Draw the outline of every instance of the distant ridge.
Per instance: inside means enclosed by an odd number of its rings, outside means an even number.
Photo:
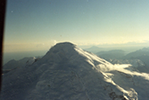
[[[84,49],[85,50],[89,51],[90,52],[96,53],[104,49],[96,46],[92,46],[92,47]]]

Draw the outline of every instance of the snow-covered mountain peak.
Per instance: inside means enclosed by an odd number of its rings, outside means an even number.
[[[41,60],[45,62],[46,61],[50,62],[48,61],[52,62],[50,61],[55,62],[59,62],[65,59],[70,57],[70,56],[75,54],[76,53],[74,49],[76,46],[74,44],[67,42],[63,42],[65,43],[58,43],[54,46],[50,48],[50,49],[46,54]]]
[[[63,43],[58,43],[52,47],[51,48],[48,52],[51,52],[56,53],[62,50],[64,51],[62,52],[68,52],[69,49],[69,51],[75,48],[77,46],[69,42],[61,42]]]
[[[114,65],[103,59],[89,52],[85,51],[73,44],[68,42],[59,43],[54,46],[40,59],[35,61],[34,57],[27,62],[31,62],[30,66],[24,66],[13,70],[3,75],[3,81],[2,94],[0,99],[5,100],[17,100],[15,99],[24,100],[54,100],[139,100],[148,100],[149,96],[147,95],[149,92],[149,73],[144,73],[134,72],[125,68],[129,65]]]
[[[97,69],[97,68],[103,71],[106,71],[112,68],[113,70],[113,65],[105,60],[99,57],[92,53],[85,51],[73,44],[68,42],[63,42],[65,43],[59,43],[52,47],[51,48],[41,60],[42,64],[43,62],[50,63],[55,63],[68,62],[66,63],[75,65],[79,63],[79,64],[83,62],[85,62],[91,65],[93,69]],[[100,65],[100,69],[99,67]]]

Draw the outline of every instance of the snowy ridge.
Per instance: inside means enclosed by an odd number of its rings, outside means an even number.
[[[37,58],[36,57],[32,57],[29,59],[28,60],[26,63],[26,67],[28,65],[32,65],[35,61],[36,63]]]
[[[76,51],[80,53],[78,54],[80,54],[88,58],[87,61],[88,62],[93,66],[92,68],[103,74],[105,81],[110,83],[115,86],[118,90],[119,91],[113,91],[113,90],[110,86],[110,90],[107,89],[107,87],[109,88],[109,86],[104,87],[106,88],[107,92],[109,92],[110,97],[113,99],[119,98],[120,99],[128,99],[127,96],[130,98],[138,99],[137,94],[137,92],[133,89],[131,87],[129,91],[124,90],[123,88],[116,84],[115,85],[114,81],[108,76],[111,76],[111,74],[109,75],[109,73],[105,73],[113,70],[122,69],[117,71],[122,71],[123,69],[128,67],[132,65],[127,64],[123,65],[112,65],[112,64],[108,62],[103,59],[100,58],[93,54],[87,53],[89,52],[83,51],[83,50],[79,48],[75,48]],[[120,93],[121,91],[122,93],[122,94]],[[102,63],[99,63],[100,62]],[[117,95],[118,94],[120,95]],[[112,97],[113,96],[115,97]]]
[[[3,75],[3,84],[1,98],[3,100],[17,100],[15,99],[24,100],[54,100],[148,100],[149,96],[148,97],[149,89],[149,73],[141,73],[129,70],[130,64],[114,65],[103,59],[93,54],[83,50],[72,43],[65,42],[63,43],[59,43],[54,46],[47,52],[45,56],[36,62],[32,59],[28,61],[33,62],[32,64],[14,70],[7,73]]]

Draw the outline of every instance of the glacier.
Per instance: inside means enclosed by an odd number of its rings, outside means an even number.
[[[1,100],[149,100],[149,73],[145,73],[136,71],[129,70],[130,64],[113,64],[99,57],[92,53],[85,51],[73,44],[68,42],[64,42],[62,43],[57,43],[55,46],[51,47],[49,51],[41,58],[37,60],[34,57],[29,59],[25,64],[10,71],[6,73],[4,73],[2,83],[2,89],[0,97]]]

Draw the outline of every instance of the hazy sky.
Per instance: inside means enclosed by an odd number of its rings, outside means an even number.
[[[7,0],[7,6],[5,27],[4,48],[4,52],[26,51],[41,50],[49,49],[51,45],[55,44],[57,42],[65,41],[69,41],[74,43],[78,45],[86,45],[109,44],[113,44],[118,43],[118,44],[130,42],[140,42],[149,41],[149,0]]]

